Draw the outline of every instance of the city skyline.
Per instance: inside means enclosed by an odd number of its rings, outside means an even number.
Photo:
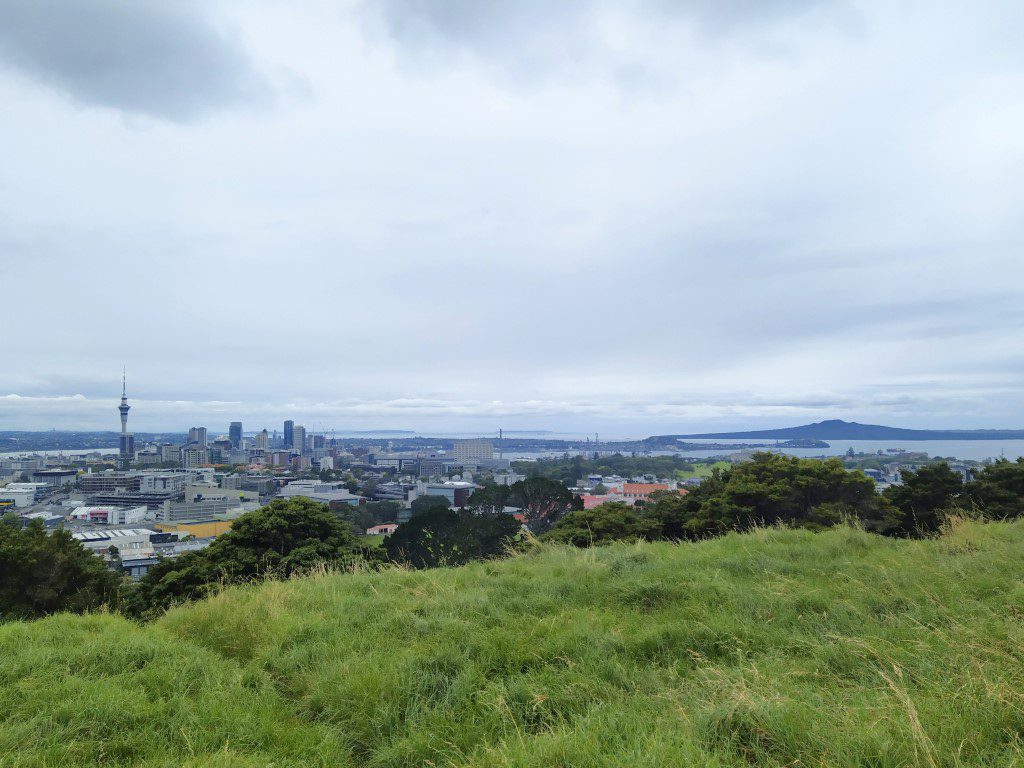
[[[253,434],[265,428],[285,434],[288,421],[308,434],[335,432],[346,434],[404,432],[442,435],[477,434],[528,432],[543,432],[583,436],[603,431],[608,438],[637,438],[655,434],[733,429],[778,428],[850,415],[843,407],[821,411],[821,404],[730,407],[729,417],[669,416],[675,405],[681,415],[694,410],[685,403],[659,404],[647,411],[641,406],[611,414],[608,404],[592,403],[567,418],[566,413],[551,414],[541,404],[531,403],[523,410],[513,404],[489,403],[489,416],[438,414],[435,402],[407,400],[400,403],[399,415],[367,414],[361,403],[342,408],[342,415],[332,417],[332,408],[265,403],[255,408],[240,402],[220,401],[193,403],[178,401],[154,401],[134,397],[133,425],[140,418],[142,425],[135,431],[163,433],[188,433],[198,425],[210,429],[210,438],[230,435],[233,423],[249,424],[243,434]],[[37,422],[20,426],[5,418],[5,429],[42,432],[54,430],[117,431],[111,423],[109,407],[119,401],[78,396],[54,398]],[[1014,429],[1019,424],[969,421],[954,418],[943,420],[913,418],[894,421],[890,416],[887,423],[918,429]],[[854,411],[851,420],[872,423],[884,420],[877,411]],[[128,405],[123,382],[120,402],[121,432],[125,434]],[[8,403],[29,398],[0,397]],[[45,423],[46,418],[62,420]],[[499,422],[512,426],[492,426]]]

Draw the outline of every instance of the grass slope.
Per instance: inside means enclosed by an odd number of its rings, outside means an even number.
[[[693,545],[644,544],[582,551],[546,547],[528,556],[453,570],[327,575],[228,591],[209,601],[177,609],[156,623],[141,627],[112,616],[62,617],[0,627],[0,766],[117,765],[172,766],[781,766],[1006,766],[1024,763],[1024,557],[1024,524],[962,524],[936,541],[891,541],[845,528],[823,534],[772,529]]]

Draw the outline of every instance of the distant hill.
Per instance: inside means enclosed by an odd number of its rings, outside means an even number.
[[[885,440],[908,441],[933,440],[999,440],[1024,439],[1024,430],[987,429],[983,430],[917,430],[834,420],[827,420],[822,422],[794,427],[768,430],[657,436],[656,440],[677,439],[771,439],[786,440],[806,438],[824,440]]]

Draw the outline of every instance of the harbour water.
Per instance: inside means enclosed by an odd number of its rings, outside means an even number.
[[[761,444],[765,447],[750,450],[768,450],[805,458],[818,457],[842,456],[851,448],[858,454],[880,452],[891,456],[893,451],[920,452],[936,457],[982,461],[986,459],[1005,458],[1011,460],[1024,456],[1024,440],[898,441],[878,441],[858,440],[828,441],[829,448],[793,448],[776,445],[776,441],[747,439],[743,440],[693,440],[684,441],[691,444],[705,443],[738,447],[654,452],[662,456],[676,453],[696,459],[700,459],[726,455],[741,450],[743,445]],[[511,460],[547,458],[563,455],[565,451],[510,451],[503,456]]]
[[[687,443],[709,443],[719,445],[736,445],[735,449],[714,448],[705,450],[698,449],[678,451],[683,455],[695,458],[707,458],[724,455],[740,449],[743,444],[762,444],[766,447],[756,450],[771,450],[802,457],[842,456],[851,448],[857,453],[887,453],[900,449],[910,452],[923,452],[933,457],[979,460],[1002,458],[1014,460],[1024,455],[1024,440],[964,440],[902,441],[831,440],[828,448],[794,448],[777,446],[776,441],[747,439],[743,440],[706,440],[690,439]],[[503,458],[516,459],[531,459],[562,455],[565,451],[506,451]],[[546,439],[580,439],[581,435],[561,433],[518,433],[518,437],[540,437]],[[0,453],[0,458],[14,458],[32,455],[58,456],[58,450],[44,451],[24,451]],[[385,442],[388,437],[432,436],[461,437],[470,435],[406,433],[380,433],[378,438]],[[117,454],[116,447],[86,450],[66,450],[59,452],[66,456],[84,455],[88,453]],[[494,437],[479,432],[471,436]],[[671,451],[657,451],[667,455]],[[635,438],[614,438],[619,439],[639,439]],[[361,437],[369,436],[362,432]]]
[[[803,457],[838,456],[843,455],[851,448],[857,453],[874,453],[900,449],[910,452],[923,452],[932,457],[939,457],[978,460],[1003,457],[1013,460],[1024,455],[1024,440],[954,440],[912,441],[826,440],[830,448],[802,448],[774,447],[774,441],[749,440],[690,440],[686,442],[697,443],[701,442],[722,444],[763,443],[773,445],[772,449],[791,455]],[[697,457],[707,457],[724,453],[721,449],[707,451],[686,451],[685,455]]]

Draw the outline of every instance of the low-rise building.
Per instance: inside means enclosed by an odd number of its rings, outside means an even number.
[[[317,502],[333,505],[341,505],[358,506],[363,497],[351,493],[342,482],[324,482],[312,480],[298,480],[287,484],[280,492],[280,497],[287,498],[301,496]]]
[[[102,506],[81,506],[74,509],[69,516],[73,520],[113,526],[118,525],[134,525],[155,519],[155,513],[144,505],[133,507],[122,507],[110,505]]]
[[[59,509],[46,509],[39,511],[34,511],[20,516],[21,526],[28,526],[33,520],[40,520],[47,529],[54,529],[62,527],[66,521],[65,515],[61,514]]]
[[[79,481],[81,489],[86,493],[107,493],[119,489],[131,491],[139,491],[142,477],[136,473],[110,472],[101,472],[99,473],[89,473],[82,475]]]
[[[164,502],[157,518],[164,522],[176,522],[192,520],[209,519],[217,517],[236,516],[259,508],[258,496],[254,493],[213,487],[205,488],[195,487],[189,489],[184,496],[184,501],[176,501],[168,500]]]
[[[461,481],[433,482],[421,481],[417,484],[416,497],[425,496],[440,496],[448,499],[450,507],[462,507],[467,504],[472,493],[478,487],[470,482]]]
[[[232,526],[232,520],[225,518],[213,518],[198,520],[187,520],[155,523],[154,528],[164,532],[177,533],[180,537],[191,536],[198,539],[213,538],[229,531]]]
[[[34,484],[26,483],[9,483],[8,485],[0,489],[0,510],[11,507],[18,508],[23,508],[28,507],[35,503],[37,490]]]
[[[653,493],[657,491],[666,491],[670,490],[670,485],[665,483],[625,482],[622,488],[622,495],[627,499],[636,500],[641,499],[645,499]]]
[[[495,474],[494,477],[495,484],[509,486],[526,479],[526,475],[519,474],[511,471]]]
[[[152,510],[160,510],[166,501],[171,500],[179,496],[179,492],[168,491],[164,492],[154,491],[149,492],[129,491],[118,489],[112,492],[92,494],[89,498],[90,503],[94,505],[109,505],[127,507],[145,505]]]
[[[584,509],[589,510],[606,503],[615,502],[620,502],[633,506],[636,500],[635,498],[628,498],[616,492],[611,494],[582,494],[580,497],[583,503]]]
[[[43,469],[32,472],[32,479],[34,482],[41,483],[54,487],[62,487],[74,484],[78,476],[77,470],[71,469]]]
[[[76,532],[71,535],[86,548],[95,554],[104,555],[113,547],[117,548],[118,556],[123,560],[138,557],[152,557],[156,555],[155,544],[162,539],[168,541],[173,534],[165,534],[150,528],[120,528],[116,529],[104,529]]]
[[[169,492],[180,493],[194,478],[192,473],[175,472],[147,473],[141,476],[139,491],[144,492]]]
[[[255,493],[261,496],[269,496],[279,488],[279,484],[277,478],[259,474],[249,475],[232,474],[234,475],[224,475],[219,478],[219,486],[224,489],[235,489]]]

